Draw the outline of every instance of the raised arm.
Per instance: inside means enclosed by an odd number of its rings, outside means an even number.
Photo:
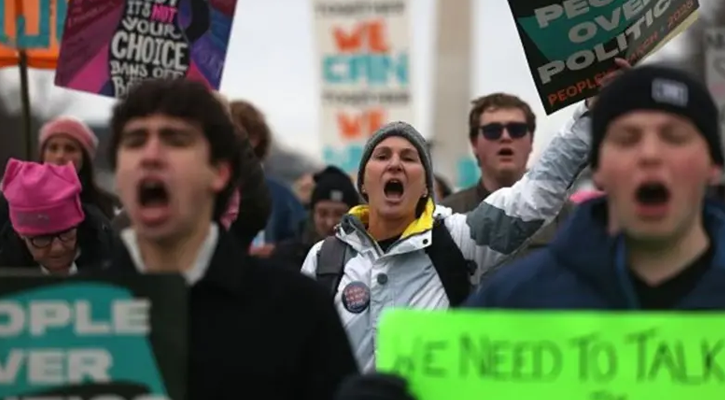
[[[490,195],[472,211],[466,214],[453,214],[444,220],[454,240],[460,248],[465,258],[473,260],[477,263],[479,269],[484,272],[508,258],[521,248],[543,227],[555,218],[566,201],[568,190],[587,163],[591,144],[589,132],[590,122],[586,105],[582,104],[577,107],[572,117],[552,140],[536,164],[525,174],[523,178],[510,187],[500,189]]]

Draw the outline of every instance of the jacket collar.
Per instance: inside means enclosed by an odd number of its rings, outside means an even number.
[[[217,227],[215,235],[212,227],[210,234],[197,257],[196,268],[184,275],[190,286],[197,287],[207,286],[224,290],[231,294],[238,294],[241,288],[244,262],[250,260],[247,254],[241,251],[231,236],[221,229]],[[115,248],[112,268],[117,271],[136,275],[143,274],[143,267],[139,267],[135,260],[136,256],[131,256],[134,250],[130,250],[125,239]]]
[[[336,236],[347,243],[357,251],[362,252],[377,249],[377,245],[367,231],[367,226],[369,214],[369,205],[361,205],[353,208],[342,218],[341,222],[336,231]],[[431,229],[437,215],[436,211],[436,207],[433,200],[429,199],[423,212],[420,217],[415,220],[404,230],[399,239],[399,243],[405,242],[404,246],[393,245],[385,256],[389,256],[419,250],[430,244]]]

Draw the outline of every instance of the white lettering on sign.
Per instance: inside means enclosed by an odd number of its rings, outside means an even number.
[[[116,97],[124,96],[133,85],[148,78],[172,78],[184,76],[189,68],[191,47],[178,22],[178,0],[128,0],[120,25],[110,40],[109,71]]]
[[[35,385],[53,385],[78,384],[88,380],[96,382],[106,382],[110,381],[109,370],[112,365],[112,356],[105,349],[82,349],[74,350],[54,349],[30,350],[12,349],[4,358],[0,359],[0,385],[11,384],[21,378],[20,373],[24,371],[28,384]]]
[[[94,313],[92,303],[86,300],[79,300],[71,303],[64,300],[44,300],[30,301],[27,305],[12,301],[0,301],[0,337],[13,337],[26,333],[34,337],[52,334],[54,329],[59,329],[71,327],[76,335],[84,336],[101,335],[146,335],[150,330],[150,301],[146,299],[130,299],[112,301],[110,312],[110,318],[103,320],[93,318]]]
[[[577,71],[585,69],[595,64],[618,57],[628,49],[630,44],[643,38],[644,30],[656,23],[668,10],[673,0],[628,0],[610,12],[605,13],[598,8],[610,5],[614,0],[566,0],[559,4],[554,4],[536,9],[534,13],[539,29],[545,29],[554,22],[562,18],[571,19],[580,17],[589,13],[598,13],[591,20],[582,22],[572,27],[568,32],[568,40],[572,43],[578,44],[585,43],[596,38],[600,31],[614,32],[620,30],[620,26],[627,25],[627,29],[615,37],[613,41],[606,43],[597,43],[586,49],[574,53],[564,60],[554,60],[537,68],[540,80],[544,84],[550,83],[555,76],[567,70],[572,71]]]

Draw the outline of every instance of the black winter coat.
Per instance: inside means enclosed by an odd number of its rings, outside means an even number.
[[[250,257],[234,235],[220,230],[219,241],[204,277],[190,288],[189,360],[187,400],[236,400],[244,398],[330,400],[345,377],[358,373],[358,367],[341,321],[325,289],[313,280],[298,273],[272,267],[255,258]],[[125,247],[121,246],[114,252],[112,272],[123,274],[139,274]]]

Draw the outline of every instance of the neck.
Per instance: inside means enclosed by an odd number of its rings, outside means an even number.
[[[511,186],[523,176],[523,173],[516,174],[512,173],[508,174],[503,174],[495,175],[489,172],[485,169],[481,169],[481,179],[480,183],[488,192],[492,193],[501,188],[507,187]]]
[[[672,240],[655,243],[645,243],[633,240],[628,240],[628,261],[631,269],[646,282],[652,285],[656,285],[676,275],[686,268],[706,250],[710,241],[700,219],[688,233]]]
[[[379,241],[388,239],[402,234],[409,225],[415,220],[415,214],[402,218],[391,219],[389,218],[384,218],[372,210],[370,210],[368,222],[368,232],[374,240]]]
[[[209,221],[206,224],[198,226],[190,235],[175,238],[175,240],[167,242],[154,242],[137,238],[140,255],[146,268],[147,272],[181,272],[186,271],[192,268],[195,261],[204,242],[209,234],[210,228]]]

